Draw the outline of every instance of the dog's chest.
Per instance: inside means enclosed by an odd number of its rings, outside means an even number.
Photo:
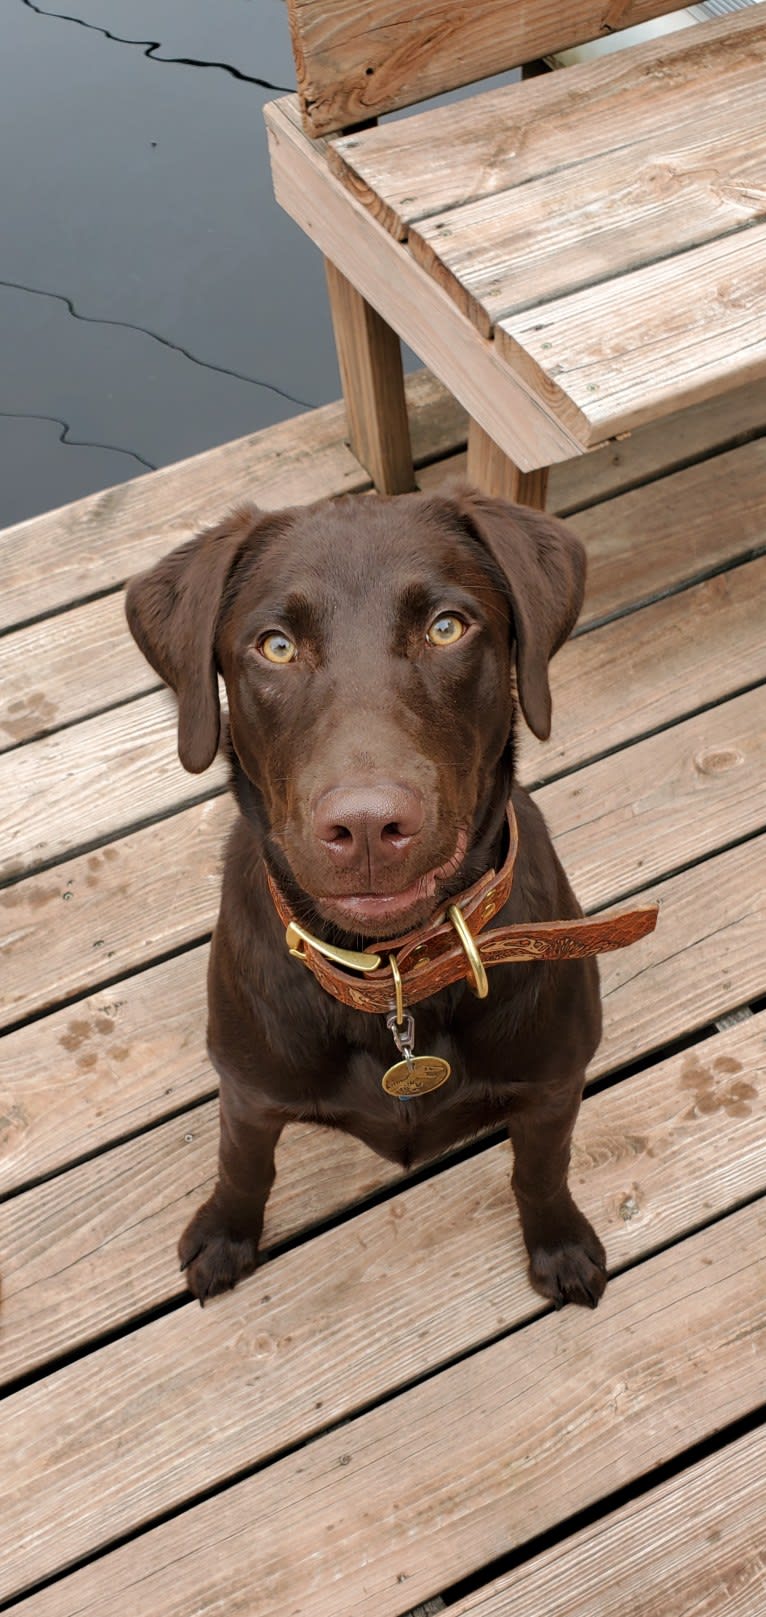
[[[350,1049],[344,1071],[337,1074],[329,1093],[317,1097],[310,1113],[315,1121],[338,1127],[363,1140],[382,1155],[405,1166],[438,1153],[480,1131],[498,1125],[509,1110],[513,1088],[502,1072],[482,1077],[472,1072],[460,1042],[441,1032],[417,1050],[448,1064],[450,1072],[444,1083],[426,1092],[408,1097],[387,1093],[382,1080],[389,1067],[401,1059],[392,1041],[380,1051]]]

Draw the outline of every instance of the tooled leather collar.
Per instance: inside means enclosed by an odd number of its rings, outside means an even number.
[[[441,910],[432,921],[406,935],[380,943],[362,953],[332,949],[302,928],[270,873],[266,874],[275,909],[286,928],[289,951],[307,966],[324,989],[343,1004],[361,1011],[387,1014],[397,1007],[396,979],[399,975],[404,1006],[410,1006],[463,979],[483,998],[487,991],[486,968],[495,965],[547,959],[560,960],[579,958],[626,947],[655,930],[659,906],[652,903],[597,919],[587,918],[513,924],[483,931],[508,900],[512,887],[518,849],[518,829],[511,801],[507,805],[508,851],[500,871],[491,870]],[[377,957],[372,970],[366,960]]]

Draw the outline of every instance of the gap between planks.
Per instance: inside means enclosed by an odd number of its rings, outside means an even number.
[[[183,1295],[186,1287],[172,1260],[180,1230],[212,1186],[218,1107],[212,1102],[5,1204],[0,1212],[3,1258],[3,1342],[0,1351],[0,1382],[13,1380]],[[606,1238],[610,1268],[620,1268],[766,1188],[763,1109],[766,1104],[766,1012],[587,1098],[576,1132],[571,1181],[574,1193]],[[402,1172],[350,1138],[296,1124],[277,1148],[277,1183],[267,1206],[264,1251],[296,1238],[313,1237],[316,1225],[344,1213],[369,1194],[407,1185]],[[511,1161],[506,1143],[489,1147],[459,1170],[460,1195],[471,1206],[470,1185],[505,1185]],[[270,1267],[241,1292],[246,1305],[262,1282],[273,1296],[280,1270]],[[508,1197],[516,1254],[524,1269],[513,1201]],[[450,1163],[429,1164],[429,1179],[457,1172]],[[431,1192],[420,1186],[415,1205],[425,1205]],[[332,1250],[355,1241],[335,1233]],[[386,1228],[388,1215],[378,1208],[374,1222]],[[316,1260],[309,1253],[304,1259],[310,1272]]]
[[[74,1609],[98,1617],[130,1602],[131,1617],[184,1617],[192,1602],[198,1617],[248,1602],[257,1579],[260,1617],[309,1608],[313,1617],[349,1617],[374,1595],[377,1617],[396,1617],[404,1598],[411,1605],[607,1495],[753,1410],[762,1396],[761,1360],[766,1326],[760,1306],[766,1206],[752,1205],[630,1270],[612,1282],[597,1314],[571,1308],[542,1318],[428,1379],[95,1561],[28,1600],[23,1617],[60,1617]],[[83,1428],[71,1408],[56,1432],[56,1448],[47,1463],[57,1474],[55,1544],[39,1511],[39,1489],[22,1539],[10,1542],[4,1588],[10,1592],[47,1567],[57,1570],[88,1540],[88,1527],[76,1513],[82,1484],[68,1484]],[[253,1358],[258,1350],[258,1322],[250,1317],[236,1340],[230,1335],[227,1371],[239,1353]],[[119,1484],[103,1497],[96,1533],[107,1536],[122,1518]],[[186,1409],[178,1463],[204,1466],[208,1450],[192,1441]],[[145,1514],[152,1502],[152,1465],[142,1471],[132,1509]],[[215,1443],[213,1410],[220,1408],[208,1383],[199,1416]],[[418,1299],[409,1286],[402,1317],[387,1318],[382,1337],[401,1328]],[[289,1398],[310,1404],[315,1389],[293,1380]],[[324,1360],[330,1398],[339,1397],[339,1379]],[[403,1358],[406,1367],[418,1341],[404,1329]],[[154,1429],[161,1453],[165,1425]]]

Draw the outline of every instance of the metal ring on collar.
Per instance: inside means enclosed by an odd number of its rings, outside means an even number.
[[[472,979],[470,986],[478,998],[482,999],[488,996],[489,988],[488,978],[474,938],[468,927],[462,912],[455,904],[448,908],[448,915],[455,929],[471,969]]]

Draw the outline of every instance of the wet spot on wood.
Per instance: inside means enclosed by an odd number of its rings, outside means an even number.
[[[90,1023],[83,1019],[75,1019],[67,1024],[67,1031],[58,1041],[61,1046],[69,1051],[76,1051],[90,1037],[91,1031]]]
[[[715,1059],[713,1063],[713,1068],[715,1072],[722,1073],[733,1073],[742,1071],[742,1063],[732,1057],[724,1056],[720,1056]]]
[[[86,1051],[77,1058],[77,1067],[82,1070],[87,1070],[95,1066],[98,1059],[97,1054],[93,1051]]]
[[[119,1063],[124,1061],[130,1056],[130,1047],[122,1046],[115,1046],[109,1050],[109,1055],[110,1059]]]
[[[94,854],[89,857],[87,863],[89,869],[94,871],[100,868],[102,861],[98,855]]]
[[[4,1149],[9,1149],[28,1126],[28,1118],[22,1106],[15,1102],[7,1111],[0,1116],[0,1142]]]
[[[742,1078],[731,1081],[734,1073],[742,1071],[742,1064],[734,1058],[723,1056],[714,1059],[711,1070],[702,1066],[694,1056],[689,1056],[684,1063],[680,1080],[682,1088],[690,1090],[694,1093],[694,1106],[684,1114],[686,1120],[691,1121],[700,1116],[710,1115],[722,1109],[729,1117],[741,1117],[750,1115],[752,1108],[748,1103],[755,1099],[757,1092],[752,1084]]]
[[[95,1030],[102,1035],[113,1031],[115,1023],[113,1018],[105,1015],[101,1015],[96,1017],[93,1025]]]
[[[23,740],[51,726],[58,712],[56,705],[49,701],[44,692],[37,691],[24,698],[15,700],[9,704],[7,711],[8,716],[0,721],[0,725],[13,740]]]

